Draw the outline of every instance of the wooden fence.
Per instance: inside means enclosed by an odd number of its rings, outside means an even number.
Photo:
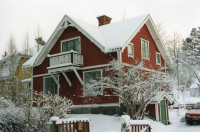
[[[75,120],[77,121],[65,121],[67,122],[62,121],[62,124],[57,124],[57,132],[90,132],[89,122],[87,121],[82,120],[84,121],[79,120],[81,121]]]
[[[149,124],[132,124],[130,125],[131,129],[131,132],[142,132],[140,131],[145,132],[151,132],[151,128]]]

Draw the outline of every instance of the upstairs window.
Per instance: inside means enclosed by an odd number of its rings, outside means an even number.
[[[129,43],[131,44],[128,44],[128,56],[133,57],[133,53],[134,55],[133,50],[133,44]]]
[[[142,39],[141,40],[141,46],[142,54],[142,58],[149,59],[149,41]]]
[[[80,53],[80,42],[79,37],[75,37],[77,38],[73,38],[71,39],[65,40],[61,42],[62,46],[62,52],[66,52],[72,50],[76,51],[76,52]]]
[[[53,78],[54,77],[45,77],[44,79],[45,83],[44,81],[45,86],[44,90],[44,94],[48,94],[49,91],[52,95],[58,94],[58,88],[57,84]],[[56,76],[56,79],[58,79],[58,76]]]
[[[158,65],[162,64],[161,63],[160,53],[156,52],[156,64]]]
[[[89,84],[91,80],[94,80],[99,81],[101,79],[102,75],[102,71],[100,70],[95,70],[93,71],[85,71],[84,74],[84,82],[86,85],[84,87],[85,90],[87,90],[87,84]],[[101,86],[97,86],[97,88],[95,88],[95,92],[97,92],[101,90]]]

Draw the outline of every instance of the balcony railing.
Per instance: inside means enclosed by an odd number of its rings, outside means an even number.
[[[60,53],[58,54],[48,55],[47,57],[49,58],[50,66],[49,65],[48,69],[60,67],[69,66],[76,66],[83,67],[83,55],[78,53],[78,52],[73,51],[69,51],[69,52]]]

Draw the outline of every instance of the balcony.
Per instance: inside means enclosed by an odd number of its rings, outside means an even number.
[[[53,69],[63,67],[74,66],[79,67],[83,67],[83,55],[78,53],[78,52],[72,50],[68,52],[65,52],[57,54],[50,55],[46,56],[49,58],[49,67],[46,68],[48,69]]]

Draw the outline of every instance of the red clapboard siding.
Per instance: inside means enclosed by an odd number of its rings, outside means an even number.
[[[156,65],[156,52],[158,52],[160,53],[150,33],[146,25],[145,24],[131,41],[130,43],[133,43],[134,49],[134,58],[130,57],[128,57],[128,55],[127,46],[122,53],[122,60],[124,63],[128,63],[135,64],[135,62],[137,59],[140,63],[141,61],[141,41],[140,37],[141,38],[145,39],[149,41],[149,52],[150,60],[146,60],[144,59],[145,66],[148,68],[152,69],[152,68],[156,70],[160,69],[160,68],[162,65],[162,67],[166,66],[164,65],[164,61],[161,55],[161,65],[160,67],[160,65]],[[162,70],[162,72],[165,72],[165,70]]]

